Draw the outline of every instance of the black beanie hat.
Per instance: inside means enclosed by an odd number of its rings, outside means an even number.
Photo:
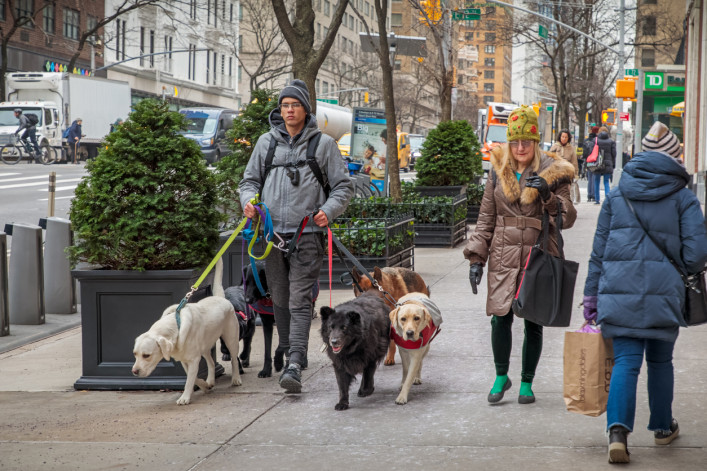
[[[281,106],[282,100],[286,97],[295,98],[303,105],[307,114],[311,114],[310,97],[307,86],[304,81],[298,79],[294,79],[282,89],[278,99],[278,106]]]

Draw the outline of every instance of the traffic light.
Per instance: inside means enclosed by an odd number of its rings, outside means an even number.
[[[602,121],[602,123],[610,126],[615,124],[616,114],[616,109],[609,109],[607,110],[603,110],[601,115]]]
[[[424,14],[421,11],[419,18],[420,23],[430,26],[440,21],[442,17],[442,11],[441,0],[424,0],[420,2],[420,7]]]

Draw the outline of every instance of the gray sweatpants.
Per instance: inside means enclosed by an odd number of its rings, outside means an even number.
[[[307,352],[309,333],[312,319],[311,314],[313,302],[312,297],[312,287],[318,280],[324,254],[323,233],[306,233],[301,236],[296,250],[289,260],[285,259],[285,253],[274,249],[266,259],[266,278],[273,302],[273,307],[279,338],[279,347],[289,352],[290,361],[301,366]]]

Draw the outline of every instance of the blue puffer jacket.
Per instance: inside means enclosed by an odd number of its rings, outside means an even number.
[[[636,155],[625,167],[617,189],[612,190],[600,211],[584,292],[585,296],[598,296],[598,322],[601,326],[604,337],[611,338],[619,336],[656,339],[675,342],[679,326],[685,326],[682,316],[685,288],[677,271],[645,233],[625,202],[622,195],[629,199],[645,227],[675,261],[690,273],[697,273],[703,269],[707,260],[707,235],[699,200],[686,186],[690,178],[684,167],[667,154],[656,152],[645,152]]]

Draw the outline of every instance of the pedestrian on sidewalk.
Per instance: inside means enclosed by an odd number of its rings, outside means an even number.
[[[492,169],[484,191],[475,232],[471,235],[463,253],[470,264],[469,277],[473,293],[477,295],[477,287],[481,282],[484,264],[488,263],[486,314],[491,316],[491,341],[496,372],[496,379],[487,399],[489,403],[499,402],[512,384],[508,374],[511,350],[512,326],[514,318],[511,305],[522,276],[522,263],[527,259],[530,249],[537,241],[542,225],[542,213],[547,210],[552,220],[562,210],[564,228],[572,227],[577,215],[570,196],[570,185],[575,175],[575,168],[561,157],[542,152],[539,146],[538,119],[532,108],[523,106],[511,112],[507,134],[508,143],[492,150],[491,159]],[[541,353],[543,327],[525,319],[525,336],[522,353],[521,385],[518,400],[522,405],[535,402],[532,384]],[[550,231],[549,251],[557,256],[558,252],[554,231]]]
[[[575,146],[571,144],[572,136],[568,129],[562,129],[559,134],[556,142],[552,146],[549,151],[555,153],[572,164],[575,170],[575,176],[570,191],[573,203],[579,203],[580,199],[579,188],[576,182],[579,178],[579,168],[577,155]]]
[[[679,433],[678,423],[672,416],[674,380],[672,354],[680,326],[685,325],[682,315],[685,303],[685,286],[677,271],[663,252],[667,253],[682,269],[691,274],[702,271],[707,261],[707,238],[702,211],[698,199],[686,186],[691,179],[679,157],[682,152],[678,138],[663,123],[655,122],[642,142],[643,152],[635,155],[626,165],[618,186],[605,201],[599,216],[584,291],[584,316],[587,321],[599,323],[603,337],[613,339],[614,362],[607,406],[607,429],[609,433],[609,463],[628,463],[627,435],[633,431],[635,414],[637,381],[645,353],[647,365],[650,418],[647,429],[654,432],[655,444],[668,445]],[[654,234],[662,247],[657,247],[642,228],[641,224]]]
[[[67,141],[70,151],[71,159],[75,165],[79,163],[78,149],[81,138],[86,136],[82,134],[82,118],[78,118],[72,122],[72,123],[68,133]]]
[[[308,343],[313,308],[312,287],[318,280],[324,253],[324,234],[329,223],[344,212],[353,194],[353,185],[336,143],[330,136],[322,134],[318,127],[315,115],[311,113],[309,92],[305,83],[296,79],[283,88],[279,96],[278,105],[269,115],[270,131],[259,138],[239,185],[241,204],[247,217],[254,218],[258,214],[251,201],[257,194],[270,210],[274,231],[284,238],[288,246],[291,239],[297,236],[303,218],[317,209],[313,222],[305,227],[294,252],[289,254],[274,249],[266,259],[266,277],[271,297],[280,342],[277,351],[285,353],[288,363],[278,382],[289,393],[301,393],[301,368],[306,367]],[[314,173],[313,164],[305,163],[309,141],[318,135],[320,139],[315,152],[315,158],[322,180]],[[273,139],[276,144],[270,168],[266,168],[268,150]],[[330,194],[325,193],[325,182],[330,186]]]
[[[609,196],[610,190],[610,181],[615,167],[616,157],[616,143],[609,136],[608,128],[601,126],[597,138],[597,144],[599,147],[599,151],[603,153],[604,157],[604,164],[602,169],[592,173],[594,174],[594,192],[595,204],[601,204],[600,191],[600,182],[603,178],[605,198]]]
[[[587,158],[592,152],[597,142],[597,138],[599,131],[599,127],[594,125],[591,129],[589,134],[583,143],[583,160],[585,163],[585,170],[587,178],[587,191],[588,195],[587,202],[595,201],[594,174],[588,169],[586,167]]]

